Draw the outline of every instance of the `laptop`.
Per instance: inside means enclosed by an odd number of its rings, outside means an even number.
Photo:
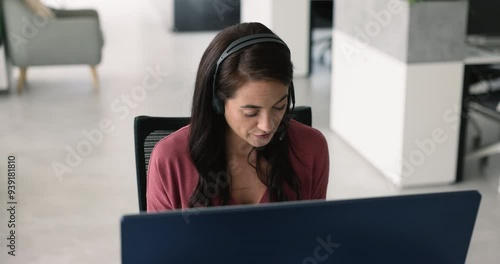
[[[463,264],[465,262],[479,207],[481,196],[477,191],[450,192],[334,201],[315,200],[252,205],[227,206],[132,215],[126,215],[121,220],[121,255],[123,264],[206,263],[250,263],[255,264],[274,263],[322,264],[331,263],[382,263],[386,264],[431,263]]]

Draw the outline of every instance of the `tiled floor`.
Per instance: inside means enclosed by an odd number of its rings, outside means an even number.
[[[87,6],[98,7],[106,40],[103,63],[100,67],[101,88],[98,93],[92,88],[90,70],[85,66],[33,68],[28,71],[28,84],[23,95],[13,93],[0,95],[0,158],[0,171],[6,171],[6,156],[14,153],[18,161],[17,196],[18,202],[18,257],[6,258],[5,247],[0,254],[0,263],[120,263],[119,224],[121,215],[137,212],[137,205],[133,139],[133,118],[138,115],[175,116],[189,115],[196,68],[203,51],[216,33],[174,34],[168,31],[169,17],[165,15],[169,8],[161,1],[91,1],[73,0],[69,1],[53,1],[70,7]],[[317,66],[310,79],[296,79],[297,105],[309,105],[313,107],[314,126],[322,131],[328,140],[331,158],[330,183],[328,193],[328,199],[341,199],[469,189],[477,189],[482,193],[483,199],[467,263],[500,263],[500,196],[496,192],[499,171],[498,159],[492,159],[485,173],[480,174],[474,163],[469,163],[464,182],[452,186],[398,190],[352,149],[329,129],[330,76],[328,67]],[[134,87],[141,85],[142,78],[151,72],[160,70],[159,86],[146,94],[143,99],[134,94]],[[115,129],[110,132],[99,132],[99,123],[108,119]],[[70,171],[58,176],[53,167],[57,163],[67,166]],[[5,180],[1,180],[0,203],[5,204]],[[87,151],[76,160],[73,151]],[[6,222],[5,214],[1,214],[1,224]],[[4,232],[4,223],[0,231]]]

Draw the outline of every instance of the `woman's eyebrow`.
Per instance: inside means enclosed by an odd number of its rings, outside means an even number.
[[[247,108],[254,109],[258,109],[262,108],[261,106],[251,105],[242,105],[244,106],[240,106],[240,108],[244,108],[249,109]],[[282,98],[275,103],[276,104],[277,104],[282,101],[288,97],[288,94],[285,94]]]

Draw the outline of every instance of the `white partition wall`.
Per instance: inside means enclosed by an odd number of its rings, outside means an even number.
[[[295,73],[295,77],[304,77],[308,75],[309,69],[309,50],[310,18],[310,0],[241,0],[241,22],[259,22],[267,26],[282,38],[289,46],[291,50]]]
[[[335,0],[332,63],[331,128],[388,178],[401,187],[448,184],[455,181],[456,175],[459,129],[459,113],[462,89],[464,46],[467,5],[464,1],[445,1],[410,3],[404,0]]]

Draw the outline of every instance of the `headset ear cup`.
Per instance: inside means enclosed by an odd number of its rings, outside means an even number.
[[[219,111],[217,103],[215,97],[212,101],[212,106],[215,112],[218,113],[219,113]]]
[[[220,100],[215,100],[214,102],[214,106],[215,110],[217,113],[218,114],[224,114],[224,106]]]
[[[224,114],[224,106],[223,102],[219,101],[217,109],[218,114]]]
[[[295,105],[295,98],[293,81],[292,81],[289,88],[289,94],[288,101],[289,99],[288,111],[285,115],[277,131],[279,134],[279,139],[281,142],[285,138],[287,130]]]
[[[223,114],[224,112],[224,103],[220,98],[219,99],[214,91],[213,97],[214,96],[212,103],[213,107],[217,114]]]

